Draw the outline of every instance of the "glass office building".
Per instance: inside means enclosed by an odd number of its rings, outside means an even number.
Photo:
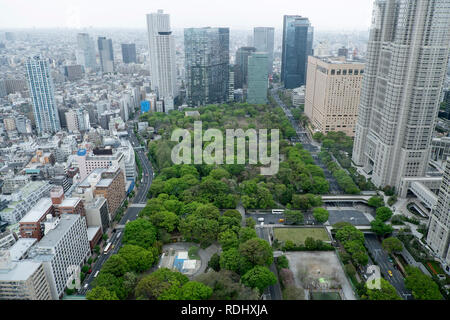
[[[267,53],[261,53],[257,52],[248,57],[248,81],[247,98],[247,102],[253,104],[267,104],[267,99],[268,77],[269,76],[267,67],[269,58]]]
[[[207,27],[205,28],[184,28],[185,61],[187,92],[187,101],[189,106],[195,106],[204,105],[210,103],[221,103],[228,100],[229,78],[229,28],[215,28]]]
[[[310,23],[308,18],[295,15],[285,15],[283,23],[282,56],[281,79],[286,89],[291,89],[299,87],[306,84],[307,62],[308,56],[312,55],[313,33],[313,28]]]

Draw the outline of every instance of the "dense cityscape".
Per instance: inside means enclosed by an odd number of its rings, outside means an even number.
[[[288,14],[278,17],[281,27],[255,25],[247,30],[213,26],[174,28],[172,13],[157,8],[134,18],[142,24],[142,29],[70,28],[0,29],[0,300],[436,300],[450,299],[450,0],[375,0],[368,30],[326,31],[306,16]]]

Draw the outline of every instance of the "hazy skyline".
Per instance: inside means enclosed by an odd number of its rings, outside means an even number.
[[[101,0],[41,0],[37,1],[23,0],[0,0],[0,28],[84,28],[88,27],[101,28],[146,28],[145,14],[161,9],[170,14],[172,28],[198,27],[207,26],[222,26],[237,29],[250,29],[256,26],[271,26],[278,29],[282,28],[283,14],[307,16],[316,30],[367,30],[370,25],[373,4],[373,0],[346,0],[342,1],[330,0],[276,0],[187,0],[154,0],[150,1],[138,0],[119,1]]]

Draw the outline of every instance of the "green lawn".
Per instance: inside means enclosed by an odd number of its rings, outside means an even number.
[[[342,300],[339,293],[337,292],[312,292],[311,295],[311,300]]]
[[[303,244],[307,237],[311,237],[315,240],[330,241],[328,234],[325,228],[274,228],[273,230],[275,238],[282,242],[289,240],[293,241],[296,245]]]

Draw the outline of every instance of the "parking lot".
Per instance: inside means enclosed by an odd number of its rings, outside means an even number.
[[[370,225],[370,221],[363,212],[357,210],[351,209],[333,209],[329,208],[329,217],[328,222],[332,225],[339,222],[347,222],[353,225],[366,226]]]

